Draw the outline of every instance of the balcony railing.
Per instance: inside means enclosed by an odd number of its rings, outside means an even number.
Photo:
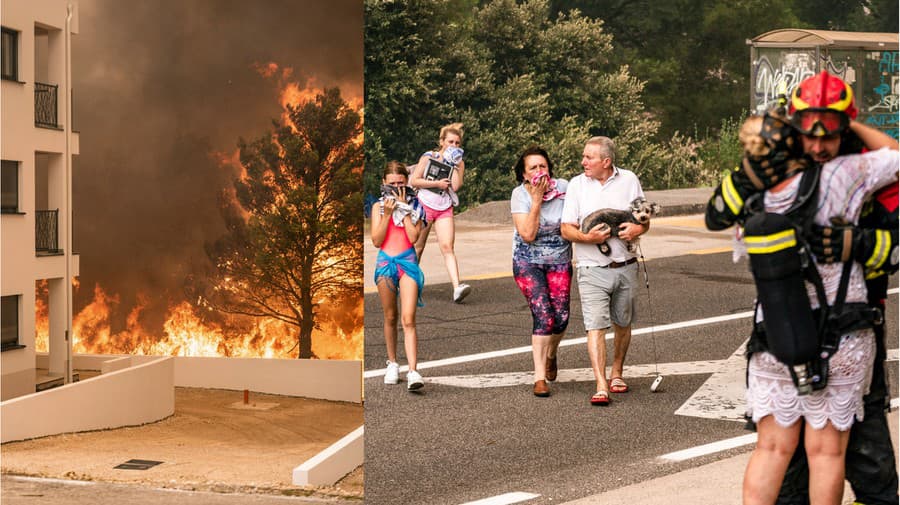
[[[35,247],[36,253],[57,254],[62,252],[58,246],[58,215],[59,211],[57,210],[36,210],[35,233]]]
[[[54,85],[35,82],[35,125],[43,127],[58,128],[58,85]]]

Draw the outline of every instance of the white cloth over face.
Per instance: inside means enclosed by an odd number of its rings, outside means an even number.
[[[768,415],[773,415],[776,423],[787,428],[802,417],[815,429],[822,429],[828,421],[840,431],[849,430],[855,419],[863,420],[864,408],[862,397],[868,392],[875,352],[875,342],[872,330],[859,330],[841,336],[839,350],[829,359],[829,376],[826,388],[804,395],[798,395],[786,365],[767,352],[759,352],[752,355],[748,369],[748,387],[746,395],[748,412],[756,422]],[[897,151],[881,150],[863,154],[843,156],[829,162],[822,166],[814,220],[818,225],[829,225],[831,217],[843,217],[849,222],[856,224],[864,203],[873,192],[897,179],[900,162]],[[767,212],[784,213],[795,200],[799,187],[799,176],[778,192],[765,192],[764,204]],[[817,268],[822,278],[829,304],[835,301],[843,264],[817,264]],[[866,291],[862,267],[858,263],[853,265],[845,302],[866,302]],[[819,305],[813,284],[806,283],[811,306],[815,307]]]

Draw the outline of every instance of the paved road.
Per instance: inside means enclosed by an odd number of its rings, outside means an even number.
[[[650,293],[643,289],[638,299],[638,318],[625,373],[633,391],[614,396],[611,407],[591,407],[587,401],[594,387],[585,346],[577,289],[573,290],[573,317],[560,354],[561,373],[549,399],[531,395],[530,321],[526,304],[513,282],[484,251],[476,261],[461,260],[473,277],[473,294],[460,306],[449,302],[447,284],[427,284],[418,318],[421,370],[428,384],[422,393],[407,393],[403,385],[385,386],[379,373],[385,360],[379,303],[372,293],[366,295],[366,504],[422,503],[455,505],[515,493],[522,493],[493,503],[561,503],[623,488],[744,454],[752,448],[752,444],[678,462],[663,460],[660,456],[706,444],[748,435],[740,420],[744,362],[738,355],[747,334],[754,288],[745,264],[733,266],[730,253],[720,251],[731,243],[727,234],[706,234],[696,217],[654,221],[653,230],[643,239],[651,285]],[[498,254],[509,247],[509,228],[483,226],[481,237],[496,237]],[[660,393],[648,391],[655,369],[654,348],[665,379]],[[888,315],[890,334],[897,334],[896,294]],[[425,262],[426,276],[440,276],[439,268]],[[692,325],[647,331],[648,327],[675,323]],[[890,364],[893,384],[897,378],[896,362]]]

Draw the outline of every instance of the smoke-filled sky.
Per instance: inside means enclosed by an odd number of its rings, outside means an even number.
[[[279,89],[285,82],[282,71],[267,79],[254,69],[271,62],[294,71],[288,80],[305,84],[311,79],[317,88],[338,86],[345,98],[361,101],[363,80],[363,1],[357,0],[157,0],[151,1],[79,0],[79,33],[73,37],[74,127],[80,134],[80,155],[75,158],[73,187],[75,250],[81,257],[81,282],[76,311],[90,299],[95,282],[122,301],[114,324],[121,323],[140,292],[148,297],[149,307],[165,307],[169,299],[181,299],[185,277],[208,263],[203,245],[218,238],[225,231],[218,209],[218,194],[230,185],[233,172],[216,161],[214,153],[234,154],[239,137],[254,139],[263,136],[280,116]]]

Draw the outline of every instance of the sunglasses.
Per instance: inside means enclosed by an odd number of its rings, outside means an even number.
[[[795,113],[792,119],[792,125],[800,134],[817,137],[838,135],[849,126],[849,120],[846,114],[838,111],[828,110],[802,110]]]

